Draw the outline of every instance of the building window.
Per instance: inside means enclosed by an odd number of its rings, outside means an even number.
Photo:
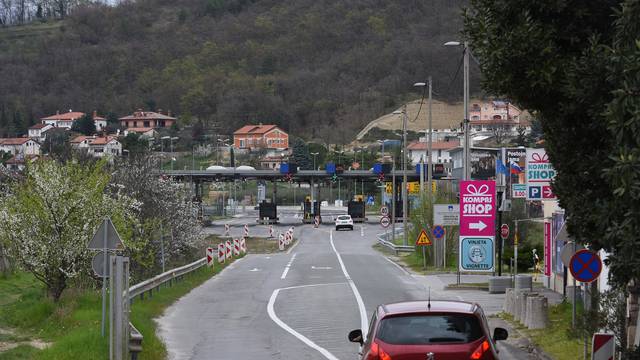
[[[245,141],[246,140],[242,139],[238,142],[240,143],[240,148],[244,148],[245,146]]]
[[[143,127],[148,127],[150,126],[150,122],[148,121],[144,121],[143,123]]]
[[[137,121],[134,121],[133,123],[133,127],[137,127]]]

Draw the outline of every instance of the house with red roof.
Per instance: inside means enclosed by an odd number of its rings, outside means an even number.
[[[99,137],[94,135],[92,136],[78,136],[71,140],[70,143],[73,148],[86,150],[87,152],[95,157],[101,157],[120,156],[122,153],[122,144],[113,136],[105,136]]]
[[[160,128],[171,127],[177,120],[177,118],[171,116],[171,112],[168,112],[167,115],[161,113],[161,109],[157,112],[149,111],[143,111],[139,109],[132,114],[118,119],[122,128]]]
[[[44,142],[46,138],[45,134],[47,130],[48,130],[54,127],[53,126],[49,124],[39,123],[41,124],[36,124],[28,128],[28,137],[40,142],[40,143]]]
[[[255,149],[281,150],[289,147],[289,135],[276,125],[246,125],[234,132],[234,149],[246,149],[250,150]]]
[[[56,127],[60,127],[69,129],[73,126],[74,122],[80,119],[87,114],[83,112],[72,111],[70,108],[69,112],[60,113],[58,110],[55,115],[52,115],[47,117],[41,118],[42,124],[49,125]],[[101,131],[107,124],[106,119],[97,115],[97,111],[94,111],[92,115],[97,131]]]
[[[460,142],[457,140],[452,140],[448,141],[432,141],[432,163],[436,164],[441,163],[446,164],[452,162],[451,158],[450,151],[460,146]],[[426,164],[428,161],[428,143],[426,142],[417,141],[408,145],[407,148],[409,156],[413,164],[418,164],[422,158]]]
[[[40,155],[40,143],[33,139],[26,137],[22,138],[0,138],[0,151],[14,155]]]

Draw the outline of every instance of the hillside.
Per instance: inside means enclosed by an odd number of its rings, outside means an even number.
[[[432,74],[439,99],[458,100],[462,91],[460,75],[452,82],[460,57],[460,50],[442,47],[443,42],[459,38],[463,0],[403,1],[359,0],[340,1],[318,0],[277,1],[273,0],[139,0],[112,7],[97,5],[78,8],[63,21],[0,29],[0,136],[17,134],[42,116],[68,109],[125,115],[138,108],[170,110],[179,116],[182,123],[201,121],[208,127],[226,133],[246,122],[275,123],[296,134],[332,142],[349,142],[368,122],[398,107],[403,101],[420,96],[411,86]],[[472,70],[474,87],[479,83],[477,71]]]

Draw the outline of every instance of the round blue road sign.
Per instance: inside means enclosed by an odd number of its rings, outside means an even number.
[[[602,262],[597,253],[584,249],[578,251],[571,257],[569,269],[573,277],[578,281],[585,283],[589,283],[597,279],[602,269]]]
[[[445,231],[443,227],[439,225],[436,225],[433,229],[433,234],[436,239],[440,239],[445,236]]]

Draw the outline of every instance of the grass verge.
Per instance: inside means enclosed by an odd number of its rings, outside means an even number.
[[[108,359],[108,337],[101,337],[101,290],[81,290],[68,289],[58,303],[54,303],[45,296],[44,286],[28,273],[17,273],[0,280],[0,329],[11,329],[12,335],[21,339],[41,339],[51,345],[41,350],[22,342],[19,346],[0,353],[0,360],[29,359]],[[143,351],[138,359],[162,359],[166,357],[166,349],[156,334],[156,323],[153,319],[161,315],[166,308],[178,299],[213,276],[232,262],[228,262],[224,265],[215,264],[214,269],[203,267],[187,275],[180,281],[176,282],[170,287],[164,286],[158,291],[154,291],[152,298],[146,297],[143,301],[136,299],[131,308],[130,320],[143,335]]]
[[[517,330],[531,340],[532,342],[555,360],[574,360],[578,358],[582,358],[584,344],[583,339],[579,339],[573,336],[571,331],[572,305],[566,302],[549,307],[549,325],[547,328],[538,330],[530,330],[516,322],[512,316],[501,312],[500,317],[512,324]],[[590,350],[590,341],[587,348]]]

